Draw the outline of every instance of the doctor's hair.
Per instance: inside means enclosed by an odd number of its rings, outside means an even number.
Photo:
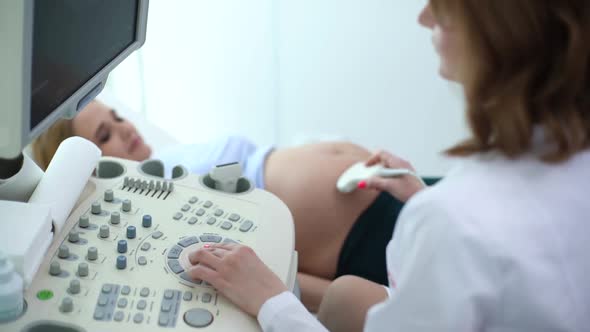
[[[553,163],[565,161],[577,153],[590,147],[590,28],[590,0],[430,0],[431,10],[442,26],[457,30],[459,34],[462,68],[459,77],[465,88],[467,120],[471,129],[472,137],[447,150],[447,154],[454,156],[467,156],[480,152],[499,151],[510,158],[516,158],[531,150],[533,130],[540,127],[544,133],[549,151],[539,156],[542,161]]]
[[[46,170],[60,144],[67,138],[74,136],[73,121],[69,119],[60,119],[50,127],[42,134],[33,141],[32,150],[33,158],[41,169]]]

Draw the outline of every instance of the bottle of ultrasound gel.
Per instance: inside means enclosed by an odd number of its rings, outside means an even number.
[[[13,320],[19,317],[23,310],[24,303],[23,296],[23,281],[20,275],[14,270],[14,266],[4,253],[0,252],[0,322]]]

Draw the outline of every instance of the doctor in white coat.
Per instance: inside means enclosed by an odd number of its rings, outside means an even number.
[[[432,30],[433,42],[441,58],[440,72],[443,77],[460,82],[464,88],[466,99],[466,116],[472,131],[472,137],[445,152],[460,159],[460,165],[435,186],[419,191],[412,178],[383,181],[376,179],[369,181],[368,187],[411,196],[400,217],[387,251],[387,264],[390,278],[388,299],[369,308],[364,331],[440,332],[473,331],[590,331],[590,181],[590,42],[590,0],[431,0],[419,17],[419,23]],[[326,327],[310,314],[248,247],[228,244],[192,252],[189,258],[194,265],[188,271],[192,277],[207,281],[241,308],[256,317],[264,331],[325,331]],[[387,153],[380,153],[367,163],[383,162],[400,160]],[[347,319],[346,314],[332,319]],[[345,309],[350,303],[339,303]],[[357,288],[349,292],[363,292]]]

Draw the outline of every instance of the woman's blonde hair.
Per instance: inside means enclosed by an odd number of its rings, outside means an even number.
[[[509,157],[518,157],[531,149],[534,126],[542,128],[547,140],[554,148],[540,157],[543,161],[557,162],[566,160],[578,152],[590,148],[590,25],[590,0],[430,0],[433,11],[438,20],[458,27],[465,43],[460,47],[464,51],[460,79],[465,87],[467,107],[467,117],[473,137],[446,151],[449,155],[462,156],[493,150],[499,151]]]
[[[61,142],[70,137],[74,136],[73,120],[63,119],[58,121],[45,132],[33,141],[32,148],[33,157],[42,170],[46,170],[55,153]]]

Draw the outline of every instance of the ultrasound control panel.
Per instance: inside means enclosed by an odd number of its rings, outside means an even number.
[[[294,250],[294,228],[291,215],[284,203],[270,193],[252,187],[247,179],[240,179],[237,193],[227,193],[214,189],[206,175],[189,174],[183,168],[175,168],[172,180],[164,180],[161,176],[163,172],[153,160],[140,163],[111,158],[103,158],[80,199],[61,232],[57,234],[37,274],[25,293],[26,309],[20,318],[7,324],[0,324],[0,331],[50,332],[57,331],[75,332],[110,331],[260,331],[255,318],[249,316],[238,309],[206,282],[192,279],[186,272],[190,265],[188,256],[191,251],[215,243],[240,243],[252,247],[262,260],[290,287],[294,286],[298,258]],[[61,188],[56,188],[56,196]]]

